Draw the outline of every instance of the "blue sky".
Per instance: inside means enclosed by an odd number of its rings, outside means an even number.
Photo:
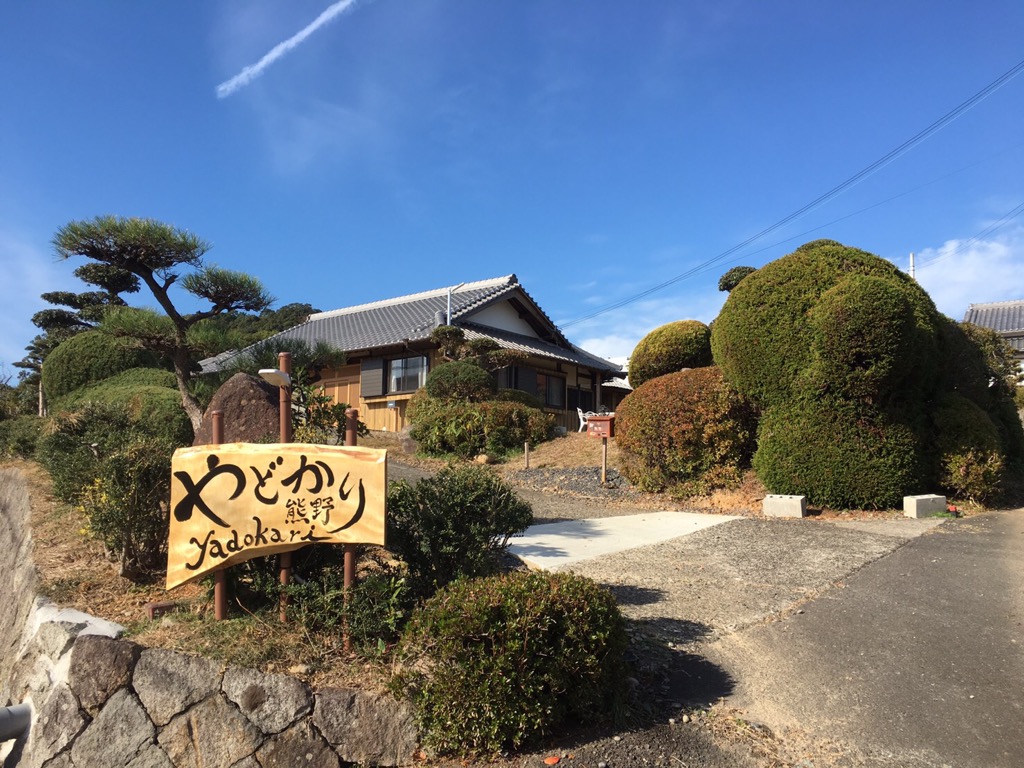
[[[69,221],[104,214],[152,217],[194,232],[211,242],[210,262],[258,276],[281,305],[302,300],[325,310],[512,272],[577,345],[620,360],[648,330],[678,318],[714,319],[724,299],[717,278],[735,264],[763,265],[813,238],[828,237],[879,254],[906,269],[909,252],[918,253],[918,278],[945,314],[961,319],[968,303],[1024,297],[1024,215],[987,231],[1024,200],[1024,75],[1016,77],[937,133],[831,201],[701,272],[629,305],[577,323],[585,315],[685,273],[789,215],[893,150],[1024,60],[1024,5],[1019,0],[862,2],[727,0],[680,2],[378,0],[347,5],[321,0],[167,3],[37,1],[7,5],[0,13],[0,357],[8,372],[36,331],[29,321],[45,290],[82,289],[49,245],[55,229]],[[334,13],[225,96],[226,85],[327,12]]]

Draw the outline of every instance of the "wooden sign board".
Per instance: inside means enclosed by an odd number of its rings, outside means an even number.
[[[295,550],[312,543],[346,544],[351,543],[383,544],[385,532],[386,450],[292,443],[282,444],[231,443],[178,449],[172,459],[171,505],[166,588],[175,587],[211,571],[259,556]]]

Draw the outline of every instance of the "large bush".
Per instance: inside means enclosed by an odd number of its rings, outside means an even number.
[[[989,416],[973,402],[959,395],[953,394],[947,396],[935,411],[934,418],[941,486],[954,497],[983,502],[995,495],[999,488],[1005,464],[998,429]]]
[[[496,383],[493,376],[478,365],[464,361],[453,361],[444,363],[434,368],[427,376],[425,387],[429,396],[441,399],[454,399],[474,401],[484,400],[493,396],[496,390]]]
[[[98,477],[100,457],[109,455],[125,443],[134,429],[134,421],[124,406],[91,402],[83,404],[80,409],[53,417],[37,443],[37,456],[52,478],[54,495],[67,503],[77,503],[81,492]]]
[[[881,340],[883,348],[860,349],[840,363],[843,370],[857,372],[897,349],[906,353],[899,366],[924,387],[936,380],[939,368],[937,338],[938,314],[928,294],[890,262],[872,254],[825,239],[810,243],[748,275],[733,289],[713,326],[711,344],[716,363],[727,380],[762,409],[808,394],[805,388],[821,383],[808,373],[814,364],[827,363],[827,351],[822,348],[830,325],[850,339],[879,314],[871,304],[856,303],[872,295],[885,301],[887,311],[897,310],[897,317],[885,319]],[[829,307],[815,310],[829,291],[823,302]],[[861,281],[861,276],[874,277],[876,281]],[[839,315],[829,319],[829,311]],[[845,389],[847,382],[837,382]]]
[[[402,648],[412,670],[406,677],[427,745],[442,752],[495,753],[552,733],[571,721],[586,723],[607,719],[621,709],[625,689],[623,656],[627,643],[623,618],[611,594],[588,579],[568,573],[554,574],[533,572],[475,580],[460,580],[434,596],[414,615],[403,637]]]
[[[806,494],[813,504],[874,507],[896,506],[902,494],[929,492],[940,482],[954,492],[980,498],[994,490],[1005,467],[1018,474],[1024,464],[1024,434],[1011,400],[1017,376],[1012,354],[995,334],[941,317],[925,292],[887,260],[831,241],[815,241],[747,276],[733,289],[712,329],[712,349],[725,378],[762,410],[758,449],[752,464],[770,492]]]
[[[169,371],[150,368],[133,368],[93,384],[73,391],[53,405],[51,410],[69,412],[81,409],[86,403],[93,402],[111,406],[124,406],[134,422],[142,422],[146,433],[163,437],[179,446],[189,444],[192,440],[191,424],[181,405],[181,397],[175,383],[174,374]]]
[[[527,441],[533,446],[549,438],[553,429],[553,418],[539,410],[517,402],[497,401],[471,402],[433,398],[419,393],[410,402],[408,417],[412,426],[411,436],[419,442],[422,451],[436,455],[454,455],[465,459],[484,452],[497,456],[521,449]]]
[[[160,424],[151,422],[125,405],[89,401],[77,410],[58,414],[38,441],[37,456],[52,477],[54,494],[63,501],[81,506],[87,517],[89,530],[103,542],[121,564],[123,574],[131,578],[143,576],[161,564],[165,544],[170,480],[170,461],[172,452],[180,443],[169,437]]]
[[[472,577],[493,573],[510,537],[525,530],[533,521],[532,509],[494,471],[479,465],[450,466],[412,485],[401,481],[389,487],[387,502],[387,547],[398,555],[408,566],[409,584],[415,595],[426,595],[462,576]]]
[[[823,294],[809,312],[811,356],[807,373],[814,392],[836,394],[844,398],[868,400],[877,403],[898,391],[905,397],[909,394],[901,385],[909,380],[933,389],[934,383],[921,378],[911,364],[915,356],[912,346],[917,340],[914,314],[905,290],[890,280],[870,275],[854,274],[838,283]]]
[[[79,493],[79,502],[88,519],[88,530],[103,542],[120,564],[122,575],[136,580],[158,571],[166,561],[167,524],[170,489],[170,464],[175,445],[167,439],[149,436],[133,436],[108,455],[102,456],[97,467],[95,480]]]
[[[681,320],[656,328],[640,340],[630,357],[629,364],[629,380],[634,389],[652,379],[665,374],[677,372],[684,368],[697,368],[711,365],[712,359],[710,342],[711,332],[708,326],[696,320]]]
[[[43,387],[49,401],[57,400],[77,389],[97,382],[133,368],[159,367],[160,363],[152,353],[132,347],[129,343],[97,331],[85,331],[71,337],[56,347],[47,357],[42,372]]]
[[[921,450],[915,431],[874,409],[836,398],[793,402],[772,408],[760,420],[757,447],[752,466],[771,493],[805,495],[814,504],[843,508],[889,508],[899,506],[904,495],[920,492],[922,474]]]
[[[669,490],[681,494],[702,493],[714,487],[728,485],[739,479],[741,469],[748,464],[752,452],[755,423],[752,408],[723,380],[718,367],[706,367],[668,374],[648,381],[629,394],[617,409],[616,440],[623,453],[623,470],[634,484],[645,490]]]

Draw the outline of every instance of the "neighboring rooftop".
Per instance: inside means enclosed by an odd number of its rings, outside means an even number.
[[[1018,359],[1024,355],[1024,300],[1015,300],[998,302],[970,304],[963,321],[998,332],[1017,354]]]
[[[968,322],[978,326],[990,329],[1002,334],[1011,334],[1024,333],[1024,300],[1015,300],[989,303],[970,304],[964,318],[964,322]]]

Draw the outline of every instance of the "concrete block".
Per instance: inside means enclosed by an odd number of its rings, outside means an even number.
[[[904,515],[911,518],[923,518],[946,512],[947,511],[946,498],[943,496],[931,494],[907,496],[903,498]]]
[[[788,495],[770,494],[763,499],[763,512],[766,516],[801,518],[806,517],[806,495]]]

